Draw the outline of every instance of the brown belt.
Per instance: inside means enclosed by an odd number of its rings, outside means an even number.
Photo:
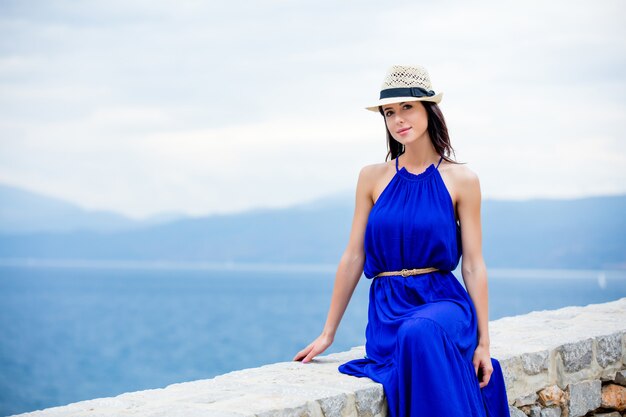
[[[426,267],[428,268],[407,269],[403,269],[400,271],[392,271],[382,272],[373,277],[375,278],[381,276],[387,276],[400,275],[406,277],[412,275],[422,274],[430,272],[438,271],[438,268],[432,267]]]

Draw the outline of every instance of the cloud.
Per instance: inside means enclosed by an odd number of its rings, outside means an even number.
[[[393,63],[424,64],[429,69],[435,89],[445,92],[442,106],[458,156],[480,174],[484,196],[514,198],[557,197],[624,192],[626,150],[623,145],[626,78],[626,32],[621,21],[626,7],[621,1],[604,1],[599,5],[577,2],[428,2],[308,2],[261,1],[207,2],[69,2],[2,2],[0,13],[0,180],[57,195],[93,208],[107,208],[138,216],[173,210],[196,214],[287,204],[342,190],[353,190],[360,166],[383,161],[386,151],[381,117],[361,109],[375,99],[386,68]]]

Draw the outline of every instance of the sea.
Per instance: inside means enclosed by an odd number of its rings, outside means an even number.
[[[119,262],[43,262],[23,261],[0,261],[0,417],[133,391],[165,387],[170,384],[209,378],[235,370],[292,360],[296,353],[317,337],[323,328],[330,303],[336,269],[333,265],[211,264]],[[612,301],[626,296],[626,270],[549,270],[489,269],[489,320],[540,310]],[[323,355],[364,345],[370,280],[362,276],[340,325],[334,343]],[[453,273],[463,283],[459,269]]]

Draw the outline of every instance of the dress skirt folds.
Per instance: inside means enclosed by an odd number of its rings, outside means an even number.
[[[396,157],[396,173],[371,209],[365,234],[365,277],[373,280],[370,286],[368,320],[366,331],[365,357],[339,365],[340,372],[358,377],[368,377],[383,385],[390,417],[447,416],[510,417],[504,379],[499,361],[492,357],[493,372],[487,385],[481,389],[471,360],[478,343],[477,318],[475,307],[469,295],[451,271],[457,267],[461,256],[460,227],[456,221],[452,201],[438,170],[441,158],[436,168],[433,163],[421,174],[410,173],[406,168],[399,169]],[[438,271],[404,277],[399,275],[374,277],[380,272],[427,267],[437,267]]]

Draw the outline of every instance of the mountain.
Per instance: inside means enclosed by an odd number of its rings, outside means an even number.
[[[0,184],[0,234],[24,234],[46,232],[95,231],[105,233],[139,228],[167,222],[185,217],[177,213],[163,213],[145,220],[135,220],[113,212],[98,210],[87,210],[76,205],[60,199],[47,196],[4,184]]]
[[[106,223],[103,216],[88,223],[92,229],[72,230],[65,222],[63,231],[34,231],[28,234],[0,233],[0,258],[27,258],[46,259],[203,262],[338,263],[348,241],[354,208],[354,196],[347,192],[282,209],[258,209],[236,214],[176,219],[162,224],[135,226],[118,222],[118,231],[95,229]],[[483,254],[488,267],[519,268],[626,268],[626,220],[623,215],[626,211],[626,195],[567,199],[535,199],[522,201],[484,200],[482,204]]]
[[[488,200],[484,202],[482,212],[484,251],[486,260],[496,266],[551,268],[626,268],[626,195],[614,195],[569,199],[536,199],[521,201]]]

